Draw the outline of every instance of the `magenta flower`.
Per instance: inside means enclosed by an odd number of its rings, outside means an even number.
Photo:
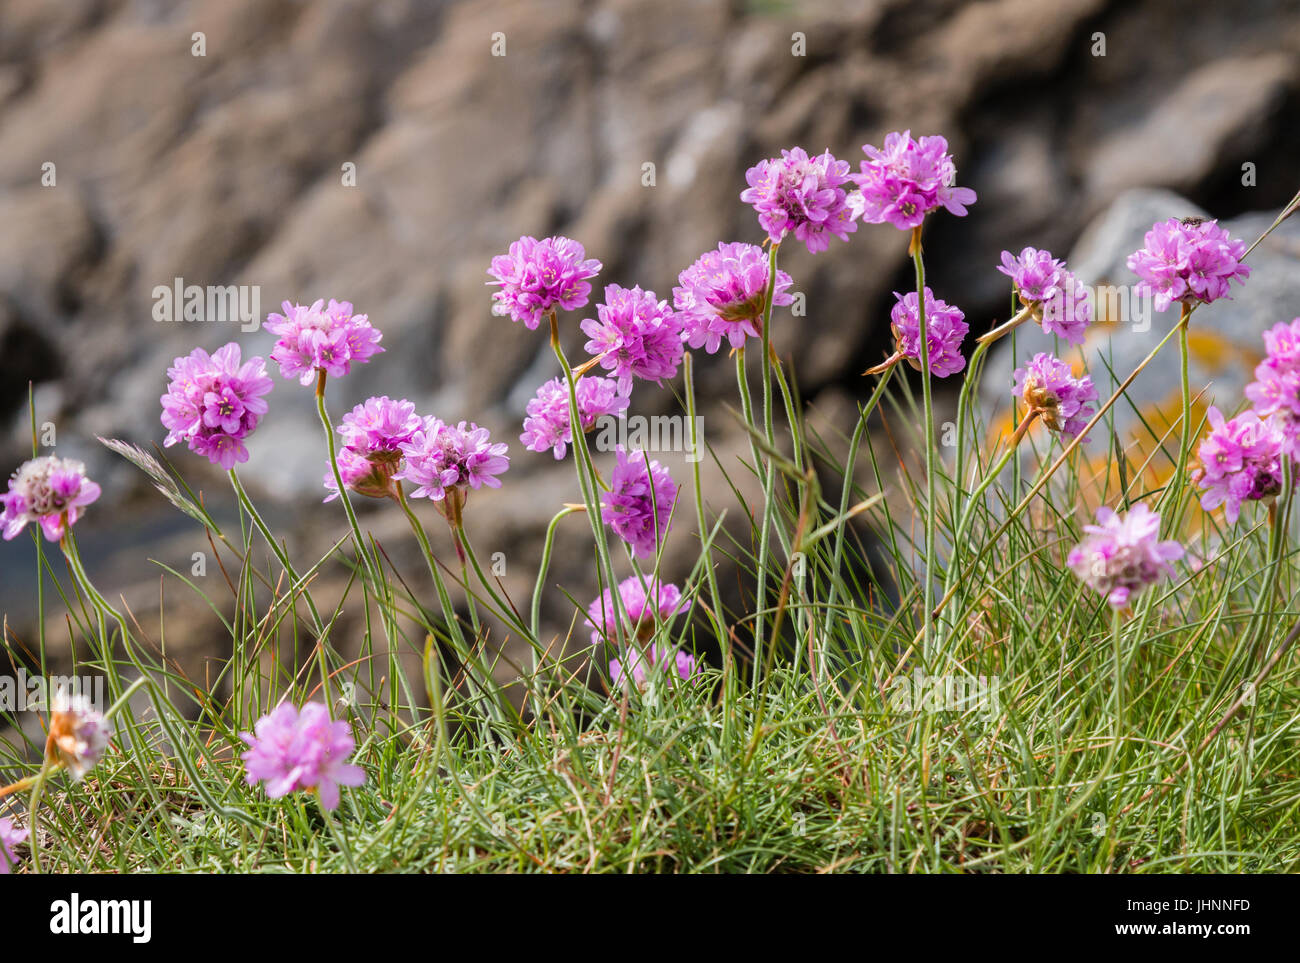
[[[1092,311],[1086,289],[1073,273],[1066,270],[1063,262],[1052,257],[1050,252],[1026,246],[1018,257],[1013,257],[1009,251],[1002,251],[1002,266],[997,269],[1011,278],[1020,300],[1047,333],[1060,335],[1072,344],[1079,345],[1084,342],[1086,329],[1092,319]]]
[[[688,599],[683,599],[680,589],[675,584],[659,582],[659,578],[635,575],[622,581],[618,586],[620,599],[631,623],[629,635],[642,644],[652,639],[660,624],[688,610],[691,604]],[[599,645],[602,641],[617,642],[616,607],[610,590],[606,589],[587,609],[587,621],[593,628],[591,635],[592,645]]]
[[[605,303],[597,305],[598,320],[583,320],[580,327],[590,339],[584,349],[599,358],[601,366],[617,377],[619,392],[630,393],[633,376],[655,381],[675,376],[683,354],[681,320],[665,301],[657,300],[653,291],[644,291],[638,286],[628,290],[612,283],[605,288]]]
[[[429,416],[410,438],[399,446],[406,462],[393,478],[409,481],[418,487],[411,493],[413,497],[427,497],[435,501],[443,501],[450,492],[455,491],[462,495],[469,489],[501,487],[501,481],[496,477],[508,468],[507,446],[503,443],[492,443],[487,429],[463,421],[454,426]]]
[[[163,444],[168,447],[184,440],[191,450],[227,470],[249,459],[244,441],[256,428],[269,406],[264,397],[274,387],[260,356],[241,363],[240,345],[232,341],[211,355],[199,347],[189,355],[176,358],[168,370],[169,382],[167,393],[161,397],[162,410],[161,423],[170,430]]]
[[[856,212],[850,205],[844,184],[849,182],[849,163],[833,157],[829,151],[811,159],[801,147],[782,151],[782,157],[762,161],[745,173],[750,186],[740,194],[740,199],[754,207],[761,227],[766,230],[772,243],[779,243],[790,232],[813,253],[829,249],[828,235],[833,235],[844,241],[856,230]]]
[[[553,309],[576,310],[586,305],[592,288],[587,279],[595,277],[603,267],[598,260],[586,259],[583,244],[560,235],[539,240],[526,235],[510,245],[508,254],[493,257],[488,273],[497,280],[486,283],[500,285],[501,289],[493,294],[493,315],[509,315],[515,323],[522,321],[528,329],[535,330],[545,314]]]
[[[378,346],[383,334],[370,324],[366,315],[354,315],[352,303],[318,299],[308,307],[286,301],[282,303],[283,315],[274,313],[268,315],[266,329],[278,337],[270,357],[279,364],[282,375],[288,378],[298,376],[301,384],[308,385],[321,371],[333,377],[340,377],[349,373],[352,363],[362,363],[386,349]]]
[[[283,703],[255,723],[254,733],[241,733],[240,737],[250,748],[240,756],[245,764],[247,785],[264,782],[268,798],[278,799],[298,790],[308,790],[317,794],[325,810],[337,809],[340,799],[339,786],[361,786],[366,782],[364,770],[348,761],[356,746],[348,722],[332,720],[324,704],[311,702],[298,709],[290,703]]]
[[[768,277],[768,258],[758,246],[741,243],[720,243],[716,251],[707,251],[679,276],[680,286],[673,289],[674,303],[683,325],[682,338],[693,348],[704,347],[708,353],[716,353],[725,338],[732,348],[742,348],[747,337],[761,337]],[[790,276],[778,269],[773,294],[773,305],[789,305],[794,300],[787,290],[793,285]]]
[[[1287,439],[1279,425],[1272,420],[1262,420],[1255,411],[1247,411],[1226,422],[1217,407],[1211,406],[1206,413],[1212,430],[1198,446],[1197,455],[1200,464],[1191,478],[1203,491],[1201,506],[1208,511],[1224,503],[1228,523],[1236,523],[1243,502],[1272,498],[1283,489],[1283,462],[1289,447]]]
[[[1256,380],[1246,386],[1245,393],[1262,419],[1272,419],[1282,431],[1288,442],[1288,453],[1300,456],[1300,317],[1289,323],[1278,323],[1264,335],[1266,357],[1255,369]]]
[[[928,213],[942,206],[957,217],[967,214],[966,206],[976,200],[975,192],[967,188],[955,187],[956,169],[945,138],[938,136],[922,136],[918,142],[912,139],[909,131],[888,133],[881,150],[869,144],[862,147],[869,159],[861,162],[859,174],[853,176],[861,191],[862,218],[867,223],[890,223],[902,230],[910,230],[920,225]]]
[[[631,679],[638,689],[645,689],[650,681],[649,672],[662,671],[669,687],[677,680],[689,682],[701,672],[697,658],[676,648],[663,647],[653,644],[646,655],[635,649],[629,650],[628,660],[631,665]],[[625,671],[621,660],[616,658],[611,660],[609,668],[613,683],[616,687],[623,682]]]
[[[1038,353],[1023,367],[1014,371],[1015,385],[1013,392],[1032,410],[1037,412],[1048,428],[1069,438],[1079,435],[1096,412],[1096,407],[1092,403],[1098,401],[1098,394],[1089,375],[1076,379],[1069,364],[1047,353]]]
[[[966,363],[960,349],[968,328],[962,311],[934,297],[932,292],[927,286],[924,290],[925,300],[928,350],[930,367],[936,377],[945,377],[960,372]],[[896,341],[898,356],[908,359],[912,366],[920,371],[920,320],[918,314],[918,300],[915,291],[904,295],[894,292],[897,302],[891,312],[891,325]]]
[[[9,874],[12,868],[16,865],[17,861],[13,848],[27,839],[29,834],[28,830],[15,828],[10,818],[6,817],[0,817],[0,875]]]
[[[1145,234],[1144,247],[1128,257],[1126,266],[1141,278],[1134,291],[1141,296],[1153,295],[1156,309],[1163,312],[1174,302],[1209,302],[1229,296],[1229,283],[1234,280],[1242,284],[1249,276],[1250,268],[1241,262],[1247,247],[1243,241],[1231,239],[1228,233],[1213,220],[1172,218],[1157,223]]]
[[[557,460],[562,459],[572,439],[569,411],[569,394],[566,381],[562,378],[554,378],[542,385],[533,399],[528,402],[520,439],[529,450],[540,452],[551,450]],[[576,382],[575,389],[583,432],[590,431],[601,417],[617,415],[628,407],[629,400],[626,394],[620,392],[615,381],[607,378],[582,377]]]
[[[394,400],[386,396],[368,398],[344,416],[338,430],[343,437],[344,445],[337,453],[339,471],[346,488],[359,494],[371,497],[386,497],[392,494],[391,480],[401,464],[401,445],[409,441],[425,422],[416,412],[414,404],[406,400]],[[337,484],[332,470],[327,470],[324,476],[324,487],[332,493],[323,500],[328,502],[338,497]]]
[[[38,524],[48,541],[59,541],[82,514],[84,508],[95,501],[101,493],[100,486],[86,477],[84,464],[78,461],[51,456],[40,456],[24,463],[9,480],[7,493],[0,495],[0,530],[5,540],[13,540],[29,522]]]
[[[1133,506],[1124,519],[1105,506],[1097,509],[1097,524],[1083,526],[1087,536],[1068,555],[1067,564],[1088,586],[1105,595],[1109,604],[1116,609],[1127,606],[1132,598],[1160,579],[1172,573],[1172,562],[1184,556],[1184,549],[1177,541],[1159,541],[1160,516],[1142,503]]]
[[[621,538],[630,545],[633,555],[640,558],[653,557],[668,528],[678,489],[667,469],[654,460],[648,462],[644,451],[636,450],[629,455],[621,445],[617,450],[617,463],[612,473],[611,490],[601,493],[602,519]]]

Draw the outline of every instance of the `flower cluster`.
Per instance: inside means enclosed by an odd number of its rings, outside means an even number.
[[[1287,439],[1274,419],[1262,420],[1255,411],[1247,411],[1227,421],[1216,407],[1211,406],[1206,413],[1212,430],[1196,449],[1199,466],[1191,478],[1204,491],[1200,504],[1208,511],[1224,503],[1227,520],[1233,524],[1237,519],[1243,502],[1271,498],[1281,492],[1283,485],[1283,459],[1289,457]]]
[[[443,501],[451,491],[463,496],[467,489],[478,489],[484,486],[495,488],[502,484],[496,476],[508,469],[507,446],[503,443],[492,443],[487,429],[463,421],[454,426],[434,417],[428,417],[409,439],[399,444],[405,463],[393,478],[408,481],[418,487],[411,493],[413,497],[427,497],[435,501]]]
[[[772,243],[780,243],[790,232],[813,253],[829,249],[829,234],[847,242],[849,234],[856,230],[856,214],[844,185],[850,182],[849,163],[833,157],[829,151],[814,158],[798,147],[782,151],[782,157],[764,160],[746,172],[747,189],[740,194],[740,199],[754,207],[761,227],[766,230]]]
[[[1090,377],[1075,378],[1070,364],[1047,353],[1038,353],[1022,368],[1016,369],[1014,392],[1031,410],[1039,415],[1048,428],[1071,439],[1080,434],[1096,411],[1095,404],[1099,397]]]
[[[1135,292],[1141,296],[1153,296],[1156,309],[1163,312],[1174,302],[1210,302],[1229,296],[1229,283],[1234,280],[1241,284],[1249,276],[1250,268],[1241,262],[1246,250],[1244,241],[1231,239],[1227,231],[1217,225],[1217,221],[1198,218],[1171,219],[1156,223],[1145,235],[1143,248],[1128,256],[1127,265],[1140,279]]]
[[[354,314],[352,303],[318,299],[308,307],[286,301],[282,303],[283,314],[272,313],[267,316],[266,329],[279,338],[270,354],[286,378],[298,377],[301,384],[307,385],[321,373],[334,377],[340,377],[349,373],[352,363],[367,362],[372,355],[385,351],[378,343],[383,335],[369,323],[367,316]]]
[[[402,456],[401,449],[423,425],[424,421],[416,412],[414,404],[406,400],[394,400],[386,396],[370,398],[345,415],[337,431],[343,436],[344,445],[337,454],[339,473],[346,488],[359,494],[371,497],[386,497],[392,494],[392,478],[399,468]],[[324,487],[332,493],[324,499],[329,501],[339,497],[333,470],[327,470],[324,477]]]
[[[184,440],[191,450],[226,470],[249,459],[244,442],[269,408],[264,396],[274,387],[261,357],[254,357],[242,363],[239,344],[230,342],[211,355],[199,347],[189,355],[176,358],[168,372],[169,382],[167,393],[161,397],[163,425],[169,430],[163,445],[170,446]]]
[[[27,839],[29,831],[24,829],[20,830],[14,827],[10,818],[6,817],[0,817],[0,875],[10,874],[11,868],[17,863],[13,848]]]
[[[568,385],[563,378],[554,378],[542,385],[534,398],[528,402],[520,440],[527,449],[538,452],[552,451],[557,461],[565,456],[567,445],[572,443]],[[618,415],[628,407],[629,399],[612,378],[584,377],[577,380],[574,391],[577,400],[580,424],[584,432],[590,431],[601,417]]]
[[[927,286],[924,290],[929,366],[936,377],[945,377],[962,371],[967,363],[961,352],[961,344],[969,329],[961,310],[935,297]],[[891,325],[899,354],[920,371],[920,321],[918,313],[918,298],[914,291],[904,295],[894,292],[897,302],[891,312]]]
[[[732,348],[742,348],[747,337],[761,337],[769,274],[768,256],[758,246],[742,243],[720,243],[717,250],[706,252],[679,275],[679,286],[673,289],[674,305],[682,322],[682,337],[692,349],[704,347],[708,353],[716,353],[725,339]],[[793,298],[788,292],[793,283],[788,273],[778,270],[772,298],[774,306],[792,304]]]
[[[347,761],[356,746],[347,721],[332,721],[325,705],[310,702],[300,709],[286,702],[255,723],[254,733],[241,733],[240,737],[250,748],[241,755],[246,767],[246,781],[250,786],[263,781],[268,798],[277,799],[297,790],[309,790],[317,794],[325,810],[335,810],[340,800],[339,786],[359,786],[365,783],[365,771]]]
[[[683,358],[682,322],[666,301],[658,300],[653,291],[643,291],[639,285],[628,290],[612,283],[605,288],[605,303],[597,305],[598,320],[587,319],[581,322],[581,329],[590,338],[584,349],[599,359],[599,364],[617,378],[619,391],[626,394],[631,391],[633,376],[654,381],[674,376]]]
[[[645,643],[653,637],[659,625],[688,610],[691,604],[676,585],[662,582],[656,577],[634,575],[622,581],[617,588],[622,605],[630,622],[630,635],[636,642]],[[592,626],[591,639],[593,645],[598,645],[603,641],[614,642],[618,639],[617,610],[611,591],[607,589],[587,608],[587,621]]]
[[[621,445],[616,452],[617,462],[612,474],[610,490],[601,494],[602,520],[621,538],[628,543],[635,557],[645,558],[654,556],[663,537],[667,532],[678,489],[667,469],[657,461],[648,461],[644,451],[636,450],[629,454]]]
[[[869,159],[861,162],[859,174],[853,176],[861,191],[862,219],[869,223],[890,223],[900,229],[909,230],[920,225],[928,213],[942,206],[957,217],[966,215],[966,205],[974,203],[977,195],[972,190],[955,186],[956,170],[946,139],[940,136],[925,136],[913,141],[909,131],[888,133],[882,149],[871,145],[862,146]]]
[[[1276,423],[1287,439],[1288,453],[1300,456],[1300,398],[1300,317],[1289,323],[1278,323],[1264,335],[1266,358],[1255,367],[1255,381],[1246,386],[1245,394],[1259,415]]]
[[[525,235],[509,246],[508,254],[493,257],[488,273],[496,279],[488,285],[500,285],[500,290],[492,294],[494,315],[510,315],[514,322],[523,322],[528,329],[535,330],[544,316],[553,309],[575,310],[587,305],[591,287],[587,280],[595,277],[603,267],[599,261],[586,258],[583,245],[566,237],[556,236],[541,240]]]
[[[695,656],[675,648],[654,644],[645,652],[634,649],[629,650],[628,661],[631,667],[630,675],[634,685],[639,689],[645,689],[650,681],[650,673],[657,670],[662,671],[670,688],[676,680],[689,682],[700,673],[700,667]],[[615,686],[622,684],[626,674],[622,661],[616,657],[610,661],[609,667],[612,680]]]
[[[84,464],[79,461],[51,456],[40,456],[24,463],[9,480],[7,493],[0,495],[0,531],[6,541],[15,538],[29,522],[38,524],[48,541],[59,541],[81,515],[84,507],[95,501],[101,493],[100,486],[87,478]]]
[[[1159,541],[1160,516],[1139,502],[1122,518],[1110,508],[1101,507],[1096,512],[1097,524],[1083,526],[1087,537],[1068,554],[1067,564],[1086,584],[1106,597],[1109,604],[1117,609],[1126,607],[1132,598],[1149,586],[1172,572],[1172,563],[1183,556],[1185,550],[1176,541]]]
[[[48,732],[45,753],[47,762],[66,769],[74,782],[82,780],[87,772],[97,763],[108,746],[112,730],[105,717],[93,708],[89,699],[84,694],[59,691],[55,696]]]
[[[997,269],[1011,278],[1020,301],[1040,323],[1045,333],[1058,335],[1075,345],[1084,343],[1086,330],[1092,319],[1092,310],[1086,289],[1074,274],[1066,269],[1063,262],[1053,257],[1048,251],[1026,247],[1017,258],[1008,251],[1002,251],[1002,265]]]

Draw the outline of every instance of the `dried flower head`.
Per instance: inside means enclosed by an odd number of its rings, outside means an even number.
[[[74,781],[80,781],[102,756],[108,745],[112,730],[104,716],[95,710],[86,696],[80,693],[70,693],[61,690],[55,694],[45,751],[47,763],[65,768]]]

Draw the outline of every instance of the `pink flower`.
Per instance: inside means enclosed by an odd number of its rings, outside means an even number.
[[[605,303],[597,305],[598,320],[583,320],[580,326],[590,339],[584,349],[599,358],[601,366],[617,377],[619,391],[625,394],[631,391],[633,376],[655,381],[675,376],[683,355],[682,322],[665,301],[657,300],[653,291],[644,291],[638,286],[628,290],[614,284],[605,288]]]
[[[738,243],[720,243],[716,251],[705,252],[688,268],[679,274],[680,287],[673,288],[674,303],[683,324],[682,338],[693,348],[704,347],[708,353],[716,353],[724,337],[733,349],[743,347],[747,337],[760,338],[769,276],[768,256],[756,245]],[[790,276],[778,269],[773,295],[773,305],[788,305],[794,300],[787,290],[793,285]]]
[[[501,487],[501,482],[496,476],[508,469],[507,446],[503,443],[492,443],[488,431],[472,423],[462,422],[454,426],[429,416],[410,439],[399,446],[406,463],[393,478],[409,481],[418,487],[410,495],[441,502],[453,489],[462,495],[469,489]]]
[[[976,200],[975,192],[967,188],[955,187],[956,169],[945,138],[938,136],[922,136],[918,142],[912,139],[909,131],[888,133],[881,150],[869,144],[862,147],[869,159],[860,163],[860,174],[852,176],[861,190],[862,219],[869,223],[890,223],[900,229],[909,230],[920,225],[928,213],[942,206],[957,217],[966,215],[966,206]]]
[[[28,830],[15,828],[10,818],[6,817],[0,817],[0,875],[8,874],[18,861],[13,848],[27,839],[29,834]]]
[[[1052,257],[1050,252],[1026,246],[1018,257],[1013,257],[1009,251],[1002,251],[1002,266],[997,269],[1010,277],[1022,304],[1029,308],[1046,333],[1059,335],[1077,346],[1085,341],[1085,330],[1093,318],[1086,289],[1074,274],[1065,269],[1064,263]]]
[[[1255,411],[1247,411],[1226,422],[1217,407],[1210,406],[1206,414],[1212,429],[1198,447],[1197,455],[1200,465],[1191,478],[1203,491],[1201,506],[1208,511],[1224,503],[1228,523],[1236,523],[1243,502],[1273,498],[1283,489],[1283,459],[1288,457],[1288,440],[1276,421],[1261,419]]]
[[[1076,379],[1069,364],[1047,353],[1039,353],[1023,368],[1017,369],[1014,374],[1016,381],[1013,393],[1021,398],[1030,409],[1037,411],[1048,428],[1069,438],[1075,437],[1082,431],[1097,410],[1092,403],[1098,401],[1098,394],[1089,375]]]
[[[282,303],[283,315],[274,313],[268,315],[266,328],[278,338],[271,355],[285,377],[298,376],[301,384],[308,385],[322,371],[333,377],[340,377],[349,373],[352,363],[361,363],[385,349],[378,345],[383,335],[370,324],[366,315],[354,315],[352,303],[319,299],[307,307],[287,301]]]
[[[1165,312],[1173,302],[1209,302],[1229,296],[1229,281],[1243,283],[1250,273],[1250,268],[1240,262],[1246,251],[1246,243],[1235,240],[1213,220],[1207,221],[1200,218],[1171,219],[1156,223],[1145,236],[1143,248],[1128,256],[1127,265],[1140,279],[1134,291],[1141,296],[1153,295],[1156,309]]]
[[[562,459],[572,439],[569,411],[569,394],[567,384],[563,378],[554,378],[542,385],[533,399],[528,402],[526,409],[527,416],[523,422],[524,432],[519,438],[529,450],[540,452],[551,450],[557,460]],[[620,392],[615,381],[607,378],[581,377],[575,386],[581,425],[584,431],[590,431],[601,417],[617,415],[628,407],[629,400],[626,394]]]
[[[1109,604],[1116,609],[1125,607],[1135,595],[1160,579],[1172,573],[1172,562],[1182,557],[1185,551],[1178,542],[1159,540],[1160,516],[1141,503],[1134,505],[1124,519],[1108,507],[1097,509],[1097,524],[1083,526],[1088,536],[1068,554],[1067,564],[1088,586],[1105,595]]]
[[[161,397],[162,423],[170,431],[163,442],[166,447],[185,440],[190,449],[227,470],[249,459],[244,441],[256,428],[269,406],[264,397],[274,387],[260,356],[241,363],[240,345],[232,341],[211,355],[199,347],[189,355],[177,358],[168,370],[169,382],[167,393]]]
[[[245,764],[247,785],[264,782],[268,798],[277,799],[297,790],[308,790],[316,792],[324,808],[331,811],[340,804],[339,786],[362,786],[365,781],[365,773],[360,767],[347,762],[356,747],[347,721],[333,721],[324,705],[315,702],[304,705],[300,711],[290,703],[284,703],[257,721],[253,733],[241,733],[240,737],[250,748],[240,756]]]
[[[84,464],[78,461],[51,456],[40,456],[24,463],[9,480],[7,493],[0,496],[0,528],[6,541],[15,538],[29,522],[38,523],[47,541],[59,541],[81,515],[84,508],[95,501],[101,493],[101,487],[86,477]]]
[[[631,624],[628,635],[642,643],[650,641],[660,625],[690,608],[690,600],[683,599],[680,589],[674,584],[660,582],[656,577],[633,575],[617,585],[620,598]],[[606,589],[587,609],[587,621],[593,628],[591,635],[592,645],[599,645],[602,641],[617,642],[616,607],[610,590]]]
[[[630,546],[634,556],[640,558],[653,557],[668,529],[678,490],[668,471],[656,461],[648,461],[644,451],[636,450],[629,455],[621,445],[617,450],[617,463],[612,473],[611,490],[601,493],[602,520]]]
[[[945,377],[960,372],[966,363],[960,349],[968,328],[962,311],[934,297],[928,286],[924,289],[925,299],[928,350],[930,367],[936,377]],[[897,302],[890,315],[898,352],[920,371],[920,324],[917,295],[913,291],[904,295],[894,292]]]
[[[89,699],[83,694],[61,690],[55,693],[46,746],[46,760],[65,769],[74,782],[79,782],[99,760],[109,746],[112,729],[105,717],[93,707]]]
[[[1261,418],[1273,420],[1286,436],[1288,453],[1294,456],[1300,455],[1300,317],[1289,323],[1278,323],[1264,335],[1267,356],[1255,369],[1256,380],[1245,387],[1245,394]]]
[[[337,453],[340,474],[347,489],[369,497],[386,497],[392,494],[391,480],[401,464],[401,445],[410,441],[416,431],[423,427],[424,421],[416,412],[414,404],[406,400],[394,400],[386,396],[369,398],[344,417],[338,431],[343,436],[344,446]],[[339,497],[332,468],[324,474],[324,487],[332,493],[325,498],[327,502]]]
[[[828,234],[847,242],[849,234],[856,230],[856,211],[850,206],[844,185],[849,182],[849,163],[833,158],[829,151],[811,159],[802,148],[781,151],[782,157],[762,161],[746,173],[748,188],[739,195],[741,200],[752,205],[757,213],[760,226],[767,231],[771,242],[779,243],[790,232],[813,253],[829,249]]]
[[[700,667],[695,657],[678,649],[653,644],[646,655],[634,648],[629,650],[628,661],[631,665],[631,678],[638,689],[645,689],[650,682],[649,672],[662,671],[669,687],[674,684],[675,679],[685,682],[690,681],[700,673]],[[611,660],[609,667],[613,683],[616,687],[623,682],[625,671],[621,660],[616,658]]]
[[[514,322],[522,321],[529,330],[536,330],[543,316],[553,309],[575,310],[587,305],[591,287],[587,280],[598,274],[602,266],[599,261],[585,258],[585,250],[579,242],[559,236],[539,240],[526,235],[510,245],[508,254],[493,257],[488,273],[497,279],[486,284],[499,284],[502,288],[492,295],[494,315],[510,315]]]

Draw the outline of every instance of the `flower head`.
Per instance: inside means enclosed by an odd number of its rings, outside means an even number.
[[[249,459],[244,441],[256,428],[269,406],[264,397],[274,387],[261,356],[242,362],[239,344],[230,342],[211,355],[199,347],[189,355],[176,358],[167,373],[170,379],[167,392],[162,398],[162,424],[170,430],[164,441],[166,447],[185,440],[191,450],[227,470]]]
[[[1286,436],[1290,455],[1300,455],[1300,360],[1300,317],[1289,323],[1279,323],[1264,334],[1266,357],[1255,369],[1255,380],[1246,386],[1245,394],[1261,418],[1273,420]]]
[[[406,464],[392,477],[409,481],[418,487],[411,493],[413,497],[427,497],[435,501],[442,501],[453,491],[462,496],[470,489],[502,486],[497,476],[508,468],[507,446],[503,443],[492,443],[487,429],[463,421],[454,426],[429,416],[409,439],[399,445]]]
[[[1246,252],[1246,243],[1233,238],[1214,220],[1172,218],[1156,223],[1145,235],[1143,247],[1128,257],[1126,266],[1141,278],[1134,291],[1141,296],[1153,296],[1156,309],[1163,312],[1174,302],[1209,302],[1229,296],[1229,283],[1234,280],[1241,284],[1248,277],[1251,269],[1240,261]]]
[[[927,286],[924,290],[928,348],[930,368],[936,377],[945,377],[960,372],[966,363],[960,349],[968,328],[962,311],[935,297]],[[918,300],[915,292],[909,292],[905,295],[894,293],[897,301],[891,313],[891,324],[899,353],[920,371],[920,320],[918,314]]]
[[[779,243],[790,232],[813,253],[829,249],[829,234],[847,242],[849,234],[856,230],[856,212],[849,202],[845,184],[849,182],[849,163],[833,157],[829,151],[811,158],[802,148],[781,151],[782,157],[764,160],[746,172],[748,188],[739,195],[741,200],[752,205],[758,214],[759,223],[773,243]]]
[[[683,598],[680,589],[674,584],[660,582],[658,578],[633,575],[617,585],[620,598],[631,624],[630,635],[638,642],[645,643],[653,637],[659,625],[690,608],[690,601]],[[587,608],[587,621],[593,628],[591,635],[592,644],[597,645],[606,640],[613,642],[617,640],[616,609],[611,591],[607,589]]]
[[[492,295],[494,315],[509,315],[515,323],[522,321],[528,329],[535,330],[545,314],[554,308],[575,310],[587,305],[591,287],[587,280],[595,277],[603,267],[599,261],[586,258],[583,244],[560,235],[539,240],[526,235],[511,244],[507,254],[493,257],[488,273],[497,279],[486,284],[502,286]]]
[[[1223,503],[1229,523],[1236,523],[1242,502],[1272,498],[1283,489],[1283,459],[1288,456],[1289,442],[1277,422],[1263,419],[1254,411],[1246,411],[1230,420],[1225,420],[1218,408],[1211,406],[1206,413],[1212,430],[1197,448],[1198,466],[1191,478],[1203,491],[1201,506],[1208,511]]]
[[[612,473],[611,490],[601,493],[602,519],[621,538],[630,545],[634,556],[641,558],[654,556],[661,540],[667,532],[678,489],[667,469],[655,461],[648,461],[644,451],[634,450],[630,455],[621,445],[617,450],[617,463]]]
[[[733,349],[743,347],[746,337],[760,338],[769,276],[769,258],[758,246],[741,243],[720,243],[716,251],[706,252],[678,276],[680,286],[673,289],[674,303],[683,325],[682,338],[693,348],[704,347],[708,353],[716,353],[725,338]],[[788,305],[794,300],[787,290],[793,285],[790,276],[778,269],[773,294],[773,305]]]
[[[48,542],[60,540],[81,515],[84,507],[94,502],[101,493],[100,486],[87,478],[84,464],[79,461],[51,456],[40,456],[24,463],[9,480],[7,493],[0,495],[0,530],[5,540],[12,540],[30,522],[38,523]]]
[[[584,349],[599,358],[601,366],[617,377],[619,392],[630,393],[633,376],[655,381],[675,376],[683,354],[681,320],[665,301],[657,300],[654,291],[644,291],[638,286],[628,290],[612,283],[605,288],[605,303],[597,305],[598,320],[587,319],[580,326],[590,339]]]
[[[45,750],[47,762],[64,767],[74,781],[80,781],[102,756],[109,743],[112,728],[101,713],[95,711],[86,695],[59,690],[55,695]]]
[[[1049,429],[1070,438],[1079,435],[1097,410],[1092,403],[1098,401],[1098,394],[1089,375],[1076,379],[1069,364],[1047,353],[1039,353],[1022,368],[1016,369],[1014,393],[1033,411],[1037,412]]]
[[[677,680],[689,682],[701,672],[698,660],[693,656],[679,649],[652,644],[648,652],[644,653],[634,648],[629,649],[628,661],[631,666],[631,679],[638,689],[644,689],[649,685],[651,672],[662,671],[669,687]],[[625,673],[622,661],[616,657],[610,663],[611,678],[616,687],[624,681]]]
[[[378,343],[383,334],[369,323],[367,315],[354,315],[352,303],[318,299],[308,307],[286,301],[282,303],[283,314],[269,313],[265,327],[278,338],[270,357],[278,363],[284,377],[299,377],[300,383],[307,386],[321,371],[335,378],[348,374],[353,363],[367,362],[372,355],[385,351]]]
[[[240,756],[245,763],[247,784],[264,782],[267,796],[276,800],[296,790],[315,791],[325,809],[334,810],[339,802],[339,786],[359,786],[365,783],[365,771],[347,761],[356,746],[347,721],[332,721],[324,704],[311,702],[299,709],[289,703],[282,704],[256,722],[253,733],[241,733],[240,737],[250,748]]]
[[[861,189],[862,218],[869,223],[889,223],[907,231],[920,225],[928,213],[942,206],[957,217],[966,215],[966,206],[976,200],[975,192],[967,188],[955,187],[956,169],[945,138],[938,136],[925,136],[913,141],[909,131],[888,133],[882,148],[863,145],[868,160],[862,161],[859,174],[852,177]]]
[[[1092,311],[1086,289],[1073,273],[1065,269],[1064,263],[1054,257],[1047,251],[1026,246],[1018,257],[1013,257],[1009,251],[1002,251],[1002,265],[997,269],[1011,278],[1021,303],[1031,311],[1046,333],[1059,335],[1077,346],[1084,342],[1086,329],[1092,319]]]
[[[347,489],[371,497],[387,497],[392,493],[391,480],[401,464],[401,444],[408,442],[425,421],[416,413],[414,404],[406,400],[393,400],[387,396],[371,397],[344,416],[338,430],[343,437],[344,445],[337,453],[339,472]],[[324,474],[324,487],[332,493],[325,498],[325,502],[338,497],[337,485],[332,468]]]
[[[20,830],[14,827],[10,818],[6,817],[0,817],[0,875],[9,874],[17,859],[12,848],[28,839],[29,831],[24,829]]]
[[[569,411],[569,394],[567,384],[563,378],[554,378],[540,386],[536,396],[528,402],[520,439],[529,450],[540,452],[551,450],[557,460],[562,459],[572,439]],[[581,426],[584,432],[590,431],[601,417],[617,415],[628,407],[629,399],[613,379],[594,377],[582,377],[575,384]]]
[[[1103,506],[1097,510],[1097,524],[1083,526],[1087,537],[1068,554],[1067,564],[1087,585],[1106,596],[1113,608],[1124,608],[1135,595],[1172,571],[1171,563],[1184,555],[1184,548],[1176,541],[1159,541],[1160,516],[1142,503],[1133,506],[1126,517],[1122,518],[1109,508]]]

